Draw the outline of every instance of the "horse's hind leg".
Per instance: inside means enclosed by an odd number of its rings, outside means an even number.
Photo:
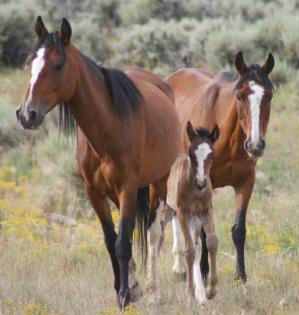
[[[140,287],[139,283],[136,278],[135,274],[136,270],[136,264],[132,254],[132,256],[129,262],[129,288],[130,292],[131,302],[135,302],[139,300],[142,297],[143,293],[141,288]]]
[[[148,247],[148,264],[146,286],[147,297],[148,303],[153,304],[157,304],[160,300],[160,286],[157,267],[158,254],[159,244],[161,236],[162,231],[161,224],[161,214],[164,207],[165,202],[166,198],[166,188],[167,176],[166,176],[158,182],[151,185],[150,188],[150,211],[147,231]]]
[[[206,234],[206,241],[207,247],[210,257],[211,268],[211,272],[208,290],[207,291],[207,298],[209,299],[213,298],[216,294],[216,286],[218,281],[217,277],[216,262],[216,257],[218,246],[218,239],[216,234],[215,231],[213,219],[212,209],[209,209],[208,213],[204,216],[200,217],[204,230]]]

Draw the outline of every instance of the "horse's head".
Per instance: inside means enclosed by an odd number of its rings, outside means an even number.
[[[246,135],[246,139],[244,143],[244,148],[250,157],[259,157],[263,155],[266,143],[265,141],[265,137],[269,120],[271,103],[274,91],[273,86],[268,76],[274,66],[274,58],[270,53],[267,60],[263,66],[253,64],[248,67],[245,63],[241,51],[236,55],[235,62],[236,68],[240,75],[239,81],[236,86],[235,94],[237,103],[237,110],[239,119],[243,130]]]
[[[194,129],[190,121],[188,121],[186,130],[190,142],[189,153],[194,181],[194,184],[196,188],[202,191],[207,187],[207,183],[209,178],[210,170],[213,162],[214,156],[214,150],[213,146],[214,142],[218,139],[219,135],[219,129],[217,125],[214,128],[210,134],[207,129],[203,128]]]
[[[35,25],[35,29],[38,39],[37,45],[27,59],[31,77],[25,92],[24,99],[20,107],[16,112],[17,118],[25,129],[35,129],[43,122],[44,116],[58,104],[66,102],[70,99],[74,92],[77,80],[76,72],[72,58],[69,52],[70,47],[71,29],[70,25],[66,19],[63,19],[59,32],[48,33],[41,18],[42,17],[38,17]]]

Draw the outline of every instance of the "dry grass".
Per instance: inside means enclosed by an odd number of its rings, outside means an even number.
[[[13,105],[20,101],[19,88],[15,88],[15,82],[22,84],[24,78],[19,72],[5,71],[0,77],[0,84],[3,97],[0,101],[0,133],[5,141],[0,146],[0,308],[4,314],[117,314],[111,267],[104,245],[100,226],[93,215],[87,215],[88,206],[73,174],[75,167],[73,147],[70,143],[58,141],[58,136],[52,127],[16,141],[6,141],[10,135],[22,133],[14,124]],[[220,241],[218,258],[219,288],[217,296],[203,308],[186,303],[185,283],[177,283],[172,280],[171,231],[167,230],[167,238],[159,264],[161,279],[162,303],[158,306],[148,306],[145,299],[128,309],[125,314],[251,314],[299,314],[299,210],[299,197],[296,190],[299,185],[299,141],[298,107],[289,104],[298,100],[297,90],[291,85],[278,89],[272,112],[267,153],[258,166],[257,182],[249,211],[246,250],[246,261],[249,280],[245,286],[233,282],[234,266],[234,251],[230,236],[230,230],[233,220],[233,194],[229,188],[216,191],[215,198],[216,226]],[[61,212],[78,218],[78,225],[72,228],[62,227],[49,221],[48,212]],[[138,273],[144,288],[144,273]]]

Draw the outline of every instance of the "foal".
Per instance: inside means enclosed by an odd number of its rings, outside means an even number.
[[[184,154],[178,157],[171,170],[167,185],[168,192],[167,197],[167,206],[164,208],[162,220],[162,228],[164,229],[167,223],[172,217],[174,229],[178,234],[183,232],[185,243],[185,252],[187,268],[188,291],[191,297],[195,297],[199,303],[205,303],[206,297],[210,299],[216,294],[217,277],[216,272],[216,255],[218,244],[218,239],[215,232],[213,220],[212,205],[212,186],[209,174],[213,161],[214,153],[213,144],[218,138],[219,134],[219,130],[217,125],[210,134],[207,129],[201,128],[194,130],[191,122],[188,122],[186,130],[190,143],[189,150],[189,154]],[[200,236],[201,224],[207,236],[207,246],[211,262],[211,276],[209,286],[206,296],[202,281],[199,260],[199,251],[198,247]],[[179,251],[175,251],[176,260],[181,258]]]

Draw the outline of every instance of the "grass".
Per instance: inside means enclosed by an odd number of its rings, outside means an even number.
[[[14,111],[21,98],[25,80],[23,72],[11,70],[2,70],[0,76],[1,97],[0,107],[0,313],[7,314],[77,314],[89,314],[108,315],[118,313],[113,287],[112,272],[108,255],[105,249],[101,229],[83,193],[82,185],[76,174],[74,143],[60,138],[54,124],[49,122],[37,133],[25,132],[15,124]],[[161,280],[162,304],[157,306],[147,306],[145,298],[123,312],[130,315],[144,314],[299,314],[299,308],[299,210],[299,197],[297,191],[299,184],[299,145],[298,104],[288,103],[299,100],[299,94],[292,83],[277,89],[271,114],[271,121],[268,132],[267,153],[258,164],[257,181],[249,209],[246,249],[246,263],[249,282],[245,285],[233,282],[235,253],[230,236],[230,231],[234,216],[233,191],[229,188],[216,190],[214,202],[217,232],[220,240],[218,258],[219,287],[217,296],[200,309],[196,304],[186,304],[185,283],[175,283],[172,277],[171,230],[167,230],[166,242],[159,261]],[[73,227],[61,226],[51,221],[49,216],[51,212],[62,213],[77,219],[77,225]],[[138,275],[143,288],[145,276],[139,269]],[[118,215],[115,211],[114,216],[117,222]]]

